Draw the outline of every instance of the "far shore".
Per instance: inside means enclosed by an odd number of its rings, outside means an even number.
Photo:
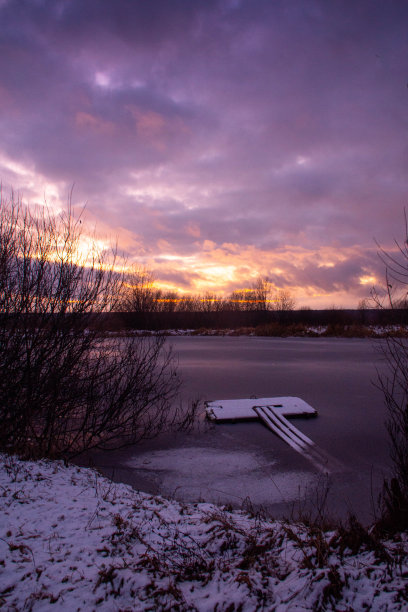
[[[332,325],[310,326],[299,324],[268,324],[254,327],[224,328],[211,328],[201,327],[197,329],[162,329],[158,330],[140,329],[112,330],[105,333],[116,335],[152,336],[154,335],[179,336],[245,336],[268,337],[286,337],[327,338],[358,338],[381,339],[392,337],[408,338],[408,327],[404,325],[377,326],[373,325],[346,325],[336,324]]]

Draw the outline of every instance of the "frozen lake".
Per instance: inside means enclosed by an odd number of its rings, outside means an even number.
[[[182,393],[186,398],[206,400],[234,398],[280,396],[298,396],[317,409],[319,416],[311,419],[297,418],[294,425],[344,466],[340,471],[328,477],[321,475],[306,459],[284,443],[260,422],[208,425],[203,423],[200,431],[187,435],[167,436],[124,450],[95,456],[94,461],[107,475],[146,491],[189,501],[203,500],[231,504],[237,507],[250,502],[255,506],[263,506],[276,515],[287,514],[299,509],[318,511],[326,486],[329,486],[328,509],[331,514],[343,517],[349,512],[355,512],[362,521],[369,522],[373,519],[378,492],[388,464],[388,441],[384,423],[386,413],[381,392],[376,387],[377,371],[384,368],[378,341],[352,339],[227,337],[175,337],[170,340],[178,357],[184,384]]]

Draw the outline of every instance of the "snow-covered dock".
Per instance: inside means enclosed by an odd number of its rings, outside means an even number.
[[[259,419],[258,415],[254,411],[254,406],[269,406],[277,413],[283,416],[317,416],[317,411],[303,400],[297,397],[271,397],[268,398],[229,399],[210,401],[206,402],[206,410],[208,418],[215,421],[242,420]]]
[[[317,416],[317,411],[303,400],[296,397],[274,397],[272,398],[258,398],[227,400],[221,400],[206,402],[206,410],[208,418],[216,422],[259,419],[272,431],[295,450],[303,455],[321,471],[328,473],[342,470],[341,464],[331,457],[322,449],[290,423],[285,416]]]

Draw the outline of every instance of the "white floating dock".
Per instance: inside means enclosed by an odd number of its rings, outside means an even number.
[[[205,403],[208,418],[216,422],[243,420],[260,420],[272,431],[295,450],[303,455],[321,471],[328,473],[343,470],[343,466],[321,449],[311,440],[290,423],[285,416],[316,416],[318,412],[303,400],[296,397],[274,397],[272,398],[256,398],[212,401]]]
[[[206,402],[206,410],[208,418],[215,421],[241,420],[258,419],[258,415],[254,411],[254,406],[268,406],[274,409],[275,412],[284,416],[316,416],[318,412],[303,400],[297,397],[272,397],[268,398],[260,398],[219,400]]]

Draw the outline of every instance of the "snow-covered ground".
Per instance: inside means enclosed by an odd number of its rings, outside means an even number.
[[[317,528],[274,521],[208,504],[183,504],[138,492],[125,485],[114,484],[92,470],[64,465],[60,462],[25,462],[2,455],[0,459],[0,607],[5,610],[123,610],[197,610],[201,611],[268,610],[402,610],[407,608],[408,543],[405,537],[381,543],[356,529],[352,537],[349,532],[324,532]],[[351,548],[361,546],[353,555]]]

